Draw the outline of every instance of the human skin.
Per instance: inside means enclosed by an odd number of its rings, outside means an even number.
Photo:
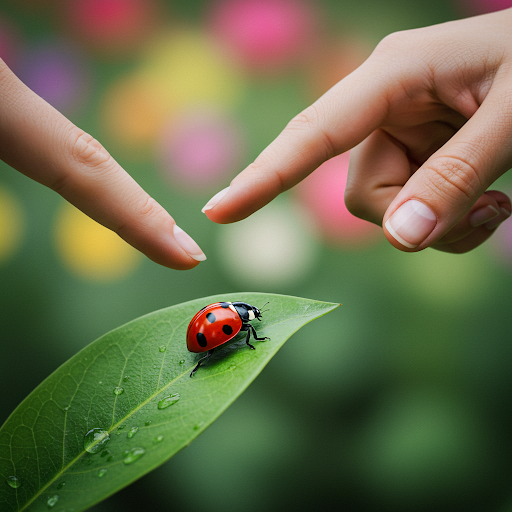
[[[298,183],[329,158],[351,149],[350,163],[345,198],[348,209],[357,216],[382,226],[389,242],[401,251],[414,252],[430,247],[448,252],[461,253],[477,247],[490,237],[500,223],[509,217],[512,210],[510,199],[502,192],[486,190],[495,180],[512,167],[512,8],[499,12],[423,28],[394,33],[381,42],[366,62],[293,119],[269,146],[223,190],[211,199],[203,210],[212,222],[227,223],[243,219]]]
[[[0,159],[29,177],[51,188],[92,218],[115,232],[134,247],[159,264],[176,269],[188,269],[195,266],[206,257],[193,239],[178,227],[167,211],[145,192],[113,158],[99,142],[76,126],[27,87],[16,77],[0,58]]]

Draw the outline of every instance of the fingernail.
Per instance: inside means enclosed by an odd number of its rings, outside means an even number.
[[[390,234],[401,244],[408,248],[414,248],[424,241],[434,228],[437,222],[436,216],[426,205],[419,201],[412,199],[402,204],[384,224]]]
[[[208,210],[212,209],[226,194],[228,191],[230,187],[229,186],[227,187],[216,194],[208,201],[201,211],[204,213]]]
[[[179,227],[175,223],[173,230],[175,239],[184,251],[191,257],[197,261],[204,261],[206,257],[200,248],[194,240],[185,232]]]
[[[492,230],[496,229],[499,225],[509,217],[511,216],[511,212],[502,207],[500,209],[500,215],[497,217],[484,224],[484,227],[488,230]]]
[[[490,205],[481,208],[472,213],[470,217],[469,222],[472,227],[476,227],[482,225],[498,216],[499,216],[500,212],[494,207]]]

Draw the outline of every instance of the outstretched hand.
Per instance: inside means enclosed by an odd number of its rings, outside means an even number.
[[[383,226],[386,237],[396,247],[404,251],[418,251],[430,246],[448,252],[465,252],[483,243],[512,212],[511,200],[501,192],[486,189],[512,166],[512,8],[504,11],[429,27],[395,33],[385,38],[366,62],[292,120],[276,139],[260,155],[256,161],[238,175],[228,187],[212,198],[203,210],[212,221],[226,223],[243,219],[268,203],[280,193],[294,186],[329,158],[352,149],[345,199],[348,209],[357,216]]]
[[[176,225],[172,217],[134,181],[95,139],[81,130],[23,84],[0,59],[0,159],[31,178],[55,190],[71,203],[95,220],[119,234],[122,238],[156,262],[175,269],[190,269],[206,258],[192,238]]]

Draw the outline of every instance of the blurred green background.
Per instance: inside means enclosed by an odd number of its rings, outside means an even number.
[[[347,159],[345,154],[322,167],[307,183],[286,194],[248,220],[229,226],[213,225],[199,209],[266,146],[295,115],[364,60],[382,37],[393,31],[442,22],[512,4],[504,0],[416,0],[336,0],[3,0],[0,9],[0,56],[35,91],[104,144],[123,167],[174,216],[178,224],[197,240],[209,258],[192,271],[181,272],[158,267],[75,210],[54,193],[0,163],[0,425],[28,393],[70,356],[107,331],[147,312],[206,295],[246,290],[275,292],[343,303],[343,307],[297,332],[245,393],[220,419],[189,447],[155,471],[92,509],[101,511],[191,511],[363,510],[512,511],[512,393],[512,226],[503,225],[488,244],[468,254],[456,256],[429,251],[404,255],[386,243],[380,230],[350,216],[342,201]],[[511,177],[500,179],[501,190],[512,190]]]

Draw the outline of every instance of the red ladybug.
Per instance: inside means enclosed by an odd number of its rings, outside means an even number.
[[[192,319],[187,330],[187,347],[189,351],[196,353],[207,352],[207,355],[200,359],[190,375],[192,377],[203,361],[208,360],[216,348],[232,339],[241,331],[247,331],[246,342],[250,349],[256,348],[249,343],[251,331],[255,340],[262,341],[270,338],[265,337],[259,338],[253,326],[249,322],[255,319],[261,320],[261,310],[244,302],[217,302],[209,305],[201,309]]]

